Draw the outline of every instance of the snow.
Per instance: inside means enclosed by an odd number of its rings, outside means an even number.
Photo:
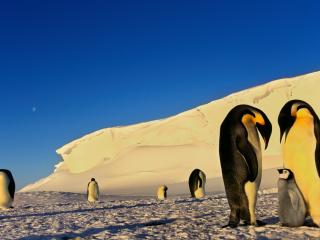
[[[88,181],[93,177],[97,179],[102,194],[133,195],[154,195],[154,189],[164,184],[175,191],[174,194],[188,193],[188,187],[174,187],[177,186],[186,186],[190,173],[196,168],[200,169],[205,172],[208,182],[212,181],[221,182],[221,173],[218,149],[220,125],[229,110],[239,104],[249,104],[263,110],[272,122],[273,130],[268,149],[263,152],[263,173],[262,180],[266,177],[264,172],[271,169],[282,167],[281,147],[279,141],[280,137],[277,119],[280,110],[285,103],[292,99],[303,99],[312,105],[318,114],[320,98],[318,91],[320,83],[320,71],[292,78],[285,78],[239,92],[168,118],[124,127],[116,127],[99,130],[68,143],[57,150],[62,160],[56,167],[54,172],[47,177],[25,187],[20,191],[56,191],[85,193]],[[221,192],[220,184],[207,184],[207,192]],[[276,178],[269,179],[268,187],[276,187]]]
[[[0,239],[26,239],[30,240],[63,239],[320,239],[320,229],[312,227],[309,219],[305,226],[295,228],[281,227],[277,215],[277,196],[272,189],[260,194],[258,198],[257,209],[257,218],[268,224],[262,227],[240,226],[235,229],[221,227],[228,222],[229,208],[225,194],[209,194],[205,197],[197,200],[184,195],[180,196],[170,195],[170,187],[167,201],[159,201],[154,197],[136,197],[102,196],[100,202],[94,204],[86,202],[86,194],[57,192],[31,192],[17,193],[13,210],[1,211],[0,220]]]
[[[277,116],[282,106],[290,99],[301,99],[311,104],[318,113],[320,72],[309,74],[288,79],[282,79],[260,86],[239,92],[168,118],[124,127],[117,127],[102,129],[75,140],[58,149],[57,152],[62,158],[51,175],[25,187],[16,194],[14,208],[0,211],[0,239],[149,239],[320,239],[320,229],[312,226],[310,218],[306,220],[306,225],[298,228],[289,228],[280,226],[277,211],[278,206],[276,185],[278,177],[277,168],[282,167],[282,162],[279,131],[277,123]],[[220,124],[230,109],[239,104],[250,104],[263,110],[272,122],[273,130],[268,149],[263,152],[263,165],[262,180],[256,210],[257,219],[265,221],[267,225],[261,227],[247,226],[240,226],[234,229],[221,227],[227,223],[230,209],[225,195],[220,166],[218,148]],[[207,176],[206,190],[208,194],[202,199],[190,199],[188,183],[189,175],[196,168],[201,169]],[[85,194],[87,185],[92,177],[96,178],[102,195],[98,203],[88,203]],[[168,185],[168,199],[162,201],[156,200],[156,191],[160,185]]]

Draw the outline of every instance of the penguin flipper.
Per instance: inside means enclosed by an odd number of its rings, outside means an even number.
[[[239,151],[242,155],[245,161],[246,165],[248,169],[249,174],[249,181],[253,182],[256,178],[258,173],[258,164],[256,154],[252,146],[249,141],[245,138],[238,136],[236,139],[236,144]]]
[[[288,192],[292,206],[296,212],[297,211],[300,209],[299,199],[299,196],[297,196],[297,193],[289,189],[288,188]]]
[[[320,176],[320,128],[319,130],[320,126],[320,123],[315,123],[314,126],[314,131],[317,142],[315,153],[315,162],[319,178]]]

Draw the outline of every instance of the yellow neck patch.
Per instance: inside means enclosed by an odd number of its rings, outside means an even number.
[[[243,115],[242,120],[241,120],[244,124],[249,122],[253,122],[254,124],[259,123],[261,125],[265,125],[265,122],[263,117],[260,113],[256,112],[255,113],[254,111],[255,117],[250,114],[247,114]]]

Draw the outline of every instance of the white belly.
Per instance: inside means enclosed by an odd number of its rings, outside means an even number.
[[[247,122],[245,125],[246,128],[248,133],[248,139],[254,149],[254,150],[256,154],[258,165],[258,173],[256,178],[254,182],[252,182],[248,181],[244,186],[246,195],[248,199],[248,204],[250,215],[251,224],[253,224],[256,222],[255,213],[255,209],[257,196],[257,192],[260,186],[262,174],[262,161],[261,146],[258,133],[255,124],[252,122]]]
[[[88,200],[89,202],[93,202],[98,201],[99,197],[99,190],[98,186],[96,182],[90,182],[89,186],[88,187]]]
[[[283,145],[283,149],[284,167],[290,169],[294,174],[296,182],[306,202],[308,210],[311,215],[317,215],[320,220],[320,179],[318,175],[315,162],[315,158],[316,140],[314,134],[314,128],[313,121],[309,120],[303,119],[303,121],[297,119],[296,121],[290,130],[286,140]]]
[[[9,183],[9,179],[8,179],[6,174],[2,172],[0,172],[0,208],[2,209],[6,209],[11,207],[12,205],[12,199],[9,193],[8,188]]]
[[[196,193],[194,193],[196,198],[203,198],[205,196],[205,192],[204,188],[199,188],[194,192]]]
[[[162,187],[160,187],[157,192],[157,197],[159,200],[163,200],[166,199],[165,192],[164,188]]]

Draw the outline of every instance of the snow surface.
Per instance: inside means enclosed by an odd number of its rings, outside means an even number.
[[[310,220],[306,222],[307,226],[295,228],[281,227],[277,215],[277,196],[274,189],[267,190],[259,195],[257,206],[257,218],[267,223],[264,227],[242,226],[235,229],[221,227],[228,222],[229,208],[225,194],[209,194],[205,198],[196,200],[186,196],[170,196],[170,188],[168,200],[159,201],[154,197],[128,197],[102,196],[100,203],[92,204],[86,202],[86,194],[54,192],[36,192],[16,193],[15,208],[5,211],[0,211],[0,239],[27,239],[32,240],[61,239],[262,239],[320,239],[320,230],[311,226]]]
[[[171,189],[175,189],[175,194],[185,193],[189,191],[186,183],[191,172],[197,167],[206,173],[208,182],[216,181],[221,183],[221,173],[218,149],[220,125],[230,109],[239,104],[248,104],[260,108],[267,114],[273,125],[273,130],[268,149],[263,152],[263,170],[273,169],[282,166],[280,139],[277,118],[280,110],[287,101],[293,99],[303,99],[312,105],[318,114],[320,98],[319,90],[320,82],[320,72],[313,73],[292,78],[281,79],[253,88],[248,89],[198,107],[169,118],[123,127],[117,127],[102,129],[70,142],[57,150],[62,160],[51,175],[35,183],[25,187],[20,191],[56,191],[85,193],[88,181],[93,177],[97,179],[102,194],[154,195],[154,189],[165,184]],[[207,185],[207,192],[219,192],[221,184],[216,183]],[[266,180],[276,186],[276,178]],[[267,177],[263,171],[262,181]],[[182,188],[174,186],[183,186]]]

